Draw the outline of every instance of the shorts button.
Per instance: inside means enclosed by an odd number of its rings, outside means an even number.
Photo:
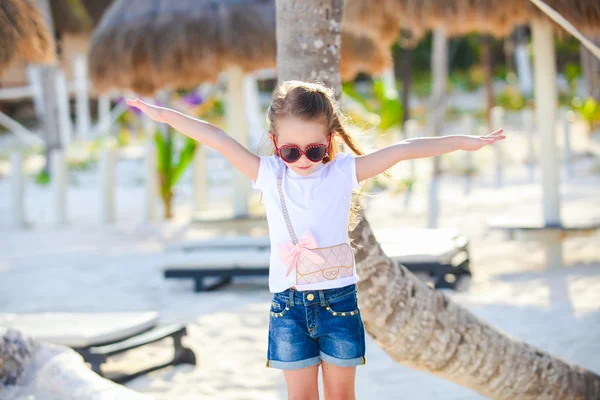
[[[314,299],[314,295],[311,293],[312,294],[308,294],[307,297],[308,300],[311,301]]]

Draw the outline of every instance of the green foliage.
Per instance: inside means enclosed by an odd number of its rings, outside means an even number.
[[[372,96],[368,98],[357,92],[353,82],[347,82],[342,85],[343,92],[363,106],[365,113],[371,113],[379,116],[379,122],[377,126],[380,131],[384,132],[402,123],[403,113],[403,108],[400,100],[396,97],[389,97],[386,93],[384,84],[382,80],[374,80],[371,88],[372,92]]]
[[[500,94],[496,95],[495,102],[497,105],[502,107],[507,110],[517,111],[523,109],[527,105],[527,101],[525,97],[517,86],[507,86]]]
[[[450,87],[456,87],[466,91],[474,91],[483,85],[484,79],[483,69],[479,65],[475,65],[466,70],[456,70],[452,72],[449,78],[449,83]]]
[[[83,171],[90,170],[96,163],[96,161],[91,159],[76,159],[72,160],[68,160],[67,162],[69,170],[78,171]]]
[[[197,142],[190,138],[186,137],[184,146],[178,151],[174,144],[174,138],[172,134],[164,136],[160,131],[156,131],[154,136],[157,154],[157,166],[160,179],[160,191],[163,196],[172,194],[173,188],[179,180],[192,160],[197,146]]]
[[[600,125],[600,103],[592,97],[588,97],[585,102],[578,98],[573,98],[572,105],[575,110],[579,112],[583,119],[587,122],[590,132],[594,130],[597,125]]]
[[[412,178],[408,177],[396,181],[396,185],[394,186],[393,193],[398,194],[406,192],[412,190],[417,180]]]
[[[35,182],[40,185],[46,185],[50,183],[50,178],[49,173],[42,169],[39,173],[36,174],[35,178]]]

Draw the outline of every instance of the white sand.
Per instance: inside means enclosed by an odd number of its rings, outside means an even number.
[[[50,204],[49,190],[31,185],[27,187],[27,212],[30,220],[37,220],[35,230],[16,232],[9,225],[8,181],[0,178],[0,312],[78,311],[82,312],[157,310],[164,320],[187,323],[189,335],[184,342],[196,352],[199,365],[168,368],[137,379],[126,386],[157,399],[286,399],[282,372],[265,368],[269,300],[266,278],[236,279],[234,284],[215,292],[197,294],[192,292],[192,281],[163,280],[160,269],[174,255],[162,250],[169,239],[186,233],[191,189],[185,183],[177,198],[177,219],[169,223],[142,224],[142,187],[128,184],[140,169],[136,161],[124,161],[119,164],[118,223],[112,227],[99,225],[96,188],[86,183],[92,172],[78,175],[82,184],[69,192],[71,226],[53,229],[48,211]],[[499,329],[572,362],[600,372],[600,236],[570,239],[564,243],[565,267],[550,272],[543,267],[543,255],[537,243],[504,242],[501,233],[488,233],[485,224],[487,218],[499,215],[541,215],[540,185],[527,183],[525,167],[515,166],[508,175],[509,185],[501,189],[492,187],[491,169],[477,181],[471,196],[464,196],[459,178],[447,178],[442,185],[442,208],[440,227],[456,227],[471,239],[473,282],[467,293],[451,294],[453,298]],[[394,362],[368,338],[367,365],[357,369],[357,397],[364,399],[482,399],[476,393],[423,372],[414,371]],[[589,173],[590,160],[582,160],[578,165],[578,176],[562,186],[564,217],[568,220],[600,218],[600,178]],[[384,195],[369,199],[368,217],[374,227],[412,226],[424,228],[426,219],[426,193],[419,186],[409,208],[404,207],[403,198]],[[109,368],[128,370],[169,355],[170,343],[165,341],[116,358]]]

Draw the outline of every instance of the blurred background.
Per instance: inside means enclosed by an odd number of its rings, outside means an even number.
[[[217,290],[205,291],[192,279],[165,279],[170,265],[203,271],[210,256],[221,269],[234,263],[227,251],[202,253],[202,243],[230,241],[234,252],[264,239],[267,229],[260,193],[217,152],[151,121],[125,104],[125,98],[136,97],[204,119],[222,128],[258,155],[271,154],[265,115],[277,82],[275,1],[5,0],[0,2],[0,235],[0,327],[15,327],[36,339],[76,349],[90,368],[91,346],[116,342],[123,349],[103,364],[102,374],[108,378],[138,371],[156,360],[169,361],[178,337],[190,351],[179,359],[182,364],[126,379],[123,398],[159,398],[279,399],[287,397],[281,373],[263,368],[266,352],[270,298],[265,268],[249,276],[236,276]],[[346,1],[341,31],[341,104],[360,142],[368,152],[409,138],[458,134],[482,135],[503,127],[508,138],[475,153],[455,152],[439,158],[400,162],[389,177],[380,176],[369,181],[363,200],[366,216],[391,257],[500,330],[591,370],[600,371],[600,235],[600,60],[575,37],[529,2],[481,1],[469,8],[465,2]],[[357,374],[357,398],[393,399],[399,391],[411,398],[479,399],[484,397],[464,387],[397,364],[369,338],[366,364]],[[573,2],[545,1],[597,47],[600,43],[600,6],[595,0]],[[56,372],[44,370],[46,383],[6,389],[8,398],[60,390]],[[153,333],[158,339],[136,349],[124,343],[118,333],[133,329]],[[418,268],[417,256],[454,269],[448,274]],[[427,235],[418,250],[410,239],[412,231]],[[81,375],[88,388],[103,387],[92,375]],[[468,258],[457,264],[452,261],[459,252]],[[78,342],[64,332],[89,340]]]

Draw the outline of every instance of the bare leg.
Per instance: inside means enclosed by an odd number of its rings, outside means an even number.
[[[318,371],[319,365],[315,365],[310,367],[294,370],[284,370],[284,377],[285,377],[288,394],[288,400],[319,400],[318,385]]]
[[[322,361],[324,396],[324,400],[355,400],[355,385],[356,367],[341,367]]]

